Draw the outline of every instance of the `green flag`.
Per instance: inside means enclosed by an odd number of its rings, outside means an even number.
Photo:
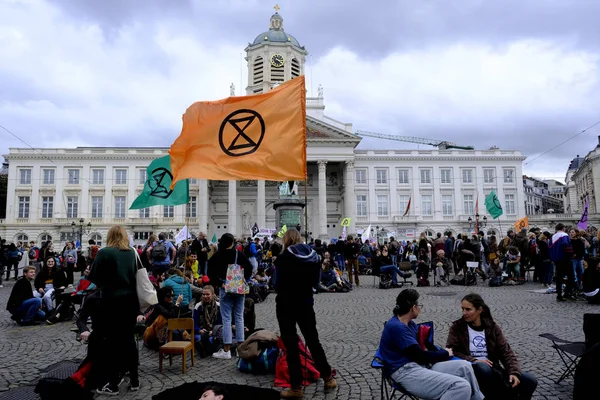
[[[494,190],[492,190],[489,195],[485,199],[485,205],[488,213],[492,216],[494,220],[503,214],[503,210],[500,202]]]
[[[189,183],[188,179],[178,182],[175,186],[173,190],[170,189],[173,176],[171,171],[170,160],[170,156],[166,155],[151,162],[147,169],[147,176],[143,191],[134,201],[129,209],[140,209],[157,205],[164,205],[171,206],[189,203]]]
[[[217,242],[217,238],[216,233],[214,234],[213,235],[211,243],[216,244]]]

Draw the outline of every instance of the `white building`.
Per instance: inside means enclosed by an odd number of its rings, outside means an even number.
[[[600,199],[597,194],[600,193],[600,135],[598,138],[598,145],[583,158],[580,162],[577,169],[572,172],[571,181],[574,186],[574,191],[571,192],[572,207],[576,204],[579,210],[583,210],[587,199],[589,202],[588,212],[591,214],[596,214],[600,212]]]
[[[551,213],[563,213],[563,205],[564,185],[557,181],[546,181],[523,175],[523,181],[525,196],[525,211],[527,216]],[[552,193],[549,186],[552,185]]]
[[[319,88],[317,98],[307,98],[308,228],[314,237],[329,238],[341,235],[341,218],[352,218],[348,233],[360,232],[370,225],[402,239],[411,239],[424,230],[430,234],[450,230],[456,232],[472,230],[467,218],[475,219],[476,212],[489,218],[485,230],[503,231],[525,215],[522,170],[523,157],[519,151],[494,149],[484,150],[356,150],[361,138],[353,134],[351,124],[337,121],[324,115],[323,90]],[[129,206],[142,189],[146,178],[145,168],[154,159],[167,154],[167,148],[96,148],[82,147],[71,149],[12,149],[5,157],[9,164],[9,177],[6,219],[0,227],[0,235],[10,240],[65,240],[73,238],[72,222],[91,223],[91,229],[83,237],[84,243],[89,238],[105,241],[107,230],[114,224],[122,224],[140,244],[153,232],[175,232],[186,223],[194,232],[205,231],[210,237],[227,232],[246,236],[255,222],[262,228],[276,228],[273,204],[278,199],[277,182],[253,181],[218,181],[192,180],[190,184],[190,204],[172,207],[159,206],[141,210],[128,210]],[[304,73],[306,51],[295,38],[283,31],[283,18],[277,13],[272,16],[269,31],[260,34],[246,49],[249,94],[266,92],[275,85]],[[493,222],[485,210],[484,198],[492,189],[496,190],[505,214]],[[300,182],[300,196],[304,195],[304,183]]]

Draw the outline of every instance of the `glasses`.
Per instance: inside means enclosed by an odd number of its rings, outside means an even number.
[[[175,297],[174,296],[174,294],[168,294],[164,297],[171,298]]]
[[[414,306],[419,308],[420,310],[425,306],[422,304],[415,304]]]

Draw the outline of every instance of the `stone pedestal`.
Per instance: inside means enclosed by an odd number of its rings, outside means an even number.
[[[297,196],[291,196],[282,196],[274,203],[273,208],[276,213],[276,229],[280,230],[284,224],[288,228],[295,228],[299,224],[304,232],[305,228],[305,218],[303,209],[307,205]]]

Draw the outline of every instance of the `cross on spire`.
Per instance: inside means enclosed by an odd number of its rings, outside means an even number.
[[[274,8],[276,12],[276,14],[279,10],[280,8],[277,3],[274,7]]]

